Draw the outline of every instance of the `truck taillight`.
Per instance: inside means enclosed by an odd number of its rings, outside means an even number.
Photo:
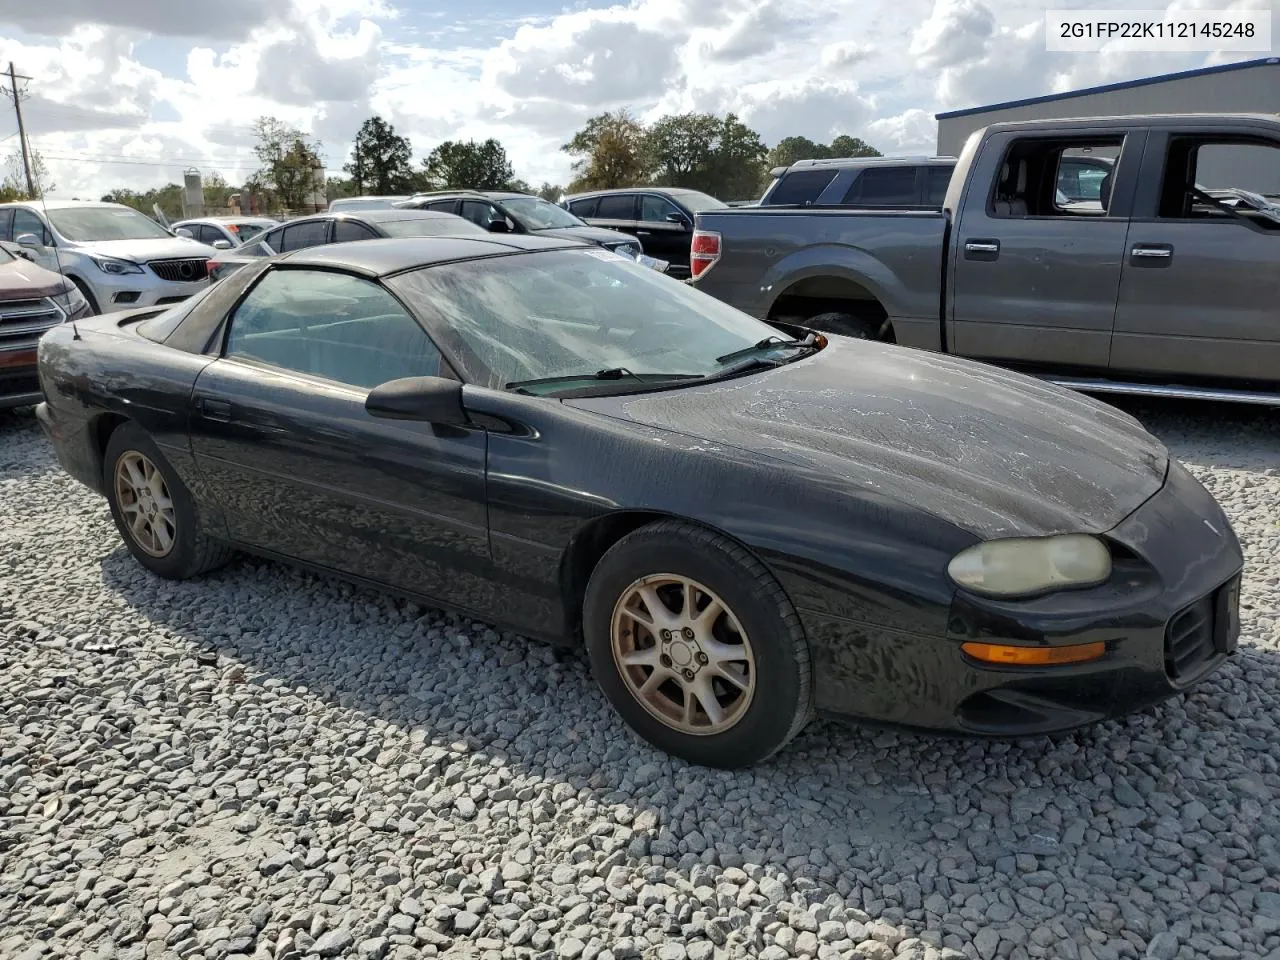
[[[691,276],[695,278],[699,277],[712,267],[719,260],[721,253],[721,235],[717,232],[696,230],[692,236],[690,259]]]

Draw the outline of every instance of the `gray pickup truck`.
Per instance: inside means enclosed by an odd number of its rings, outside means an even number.
[[[998,123],[972,134],[958,159],[941,211],[863,210],[820,206],[723,209],[698,214],[691,246],[692,281],[699,289],[758,317],[988,361],[1088,391],[1187,396],[1280,405],[1280,118],[1248,115],[1165,115]],[[1092,201],[1063,196],[1062,172],[1087,157],[1108,168]]]

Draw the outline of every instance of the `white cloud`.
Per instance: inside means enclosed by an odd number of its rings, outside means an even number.
[[[217,170],[237,182],[255,167],[250,127],[264,113],[297,125],[323,140],[328,168],[339,171],[361,120],[377,111],[413,140],[419,158],[443,139],[497,137],[505,143],[521,177],[565,180],[570,159],[558,149],[592,113],[624,106],[645,119],[685,110],[735,111],[770,143],[793,133],[824,140],[843,132],[862,137],[886,152],[932,152],[936,132],[932,113],[1192,67],[1228,59],[1204,54],[1046,54],[1042,5],[1020,0],[835,0],[810,15],[785,0],[630,0],[506,20],[421,0],[222,0],[213,7],[170,0],[36,0],[11,17],[21,34],[0,25],[5,54],[32,78],[25,113],[36,147],[46,154],[61,195],[92,195],[117,185],[140,188],[177,179],[186,165]],[[1280,0],[1173,0],[1185,8],[1280,7]],[[1114,0],[1076,0],[1071,6],[1114,7]],[[13,132],[0,111],[0,141]]]

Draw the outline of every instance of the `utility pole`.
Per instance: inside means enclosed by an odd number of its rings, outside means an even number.
[[[16,74],[15,67],[11,60],[8,71],[12,97],[17,121],[18,133],[22,154],[24,170],[29,195],[33,200],[38,196],[32,173],[32,169],[21,111],[19,94],[17,83],[18,79],[30,80],[30,77]]]

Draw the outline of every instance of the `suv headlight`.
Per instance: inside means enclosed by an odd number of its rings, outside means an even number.
[[[1092,586],[1107,581],[1111,572],[1111,558],[1106,543],[1095,537],[1081,533],[1039,538],[1014,538],[988,541],[977,544],[957,554],[948,565],[948,574],[958,586],[978,594],[1003,598],[1024,597],[1056,590]]]
[[[113,258],[97,256],[91,256],[90,259],[105,273],[116,275],[133,274],[139,274],[143,273],[142,267],[138,264],[129,261]]]

